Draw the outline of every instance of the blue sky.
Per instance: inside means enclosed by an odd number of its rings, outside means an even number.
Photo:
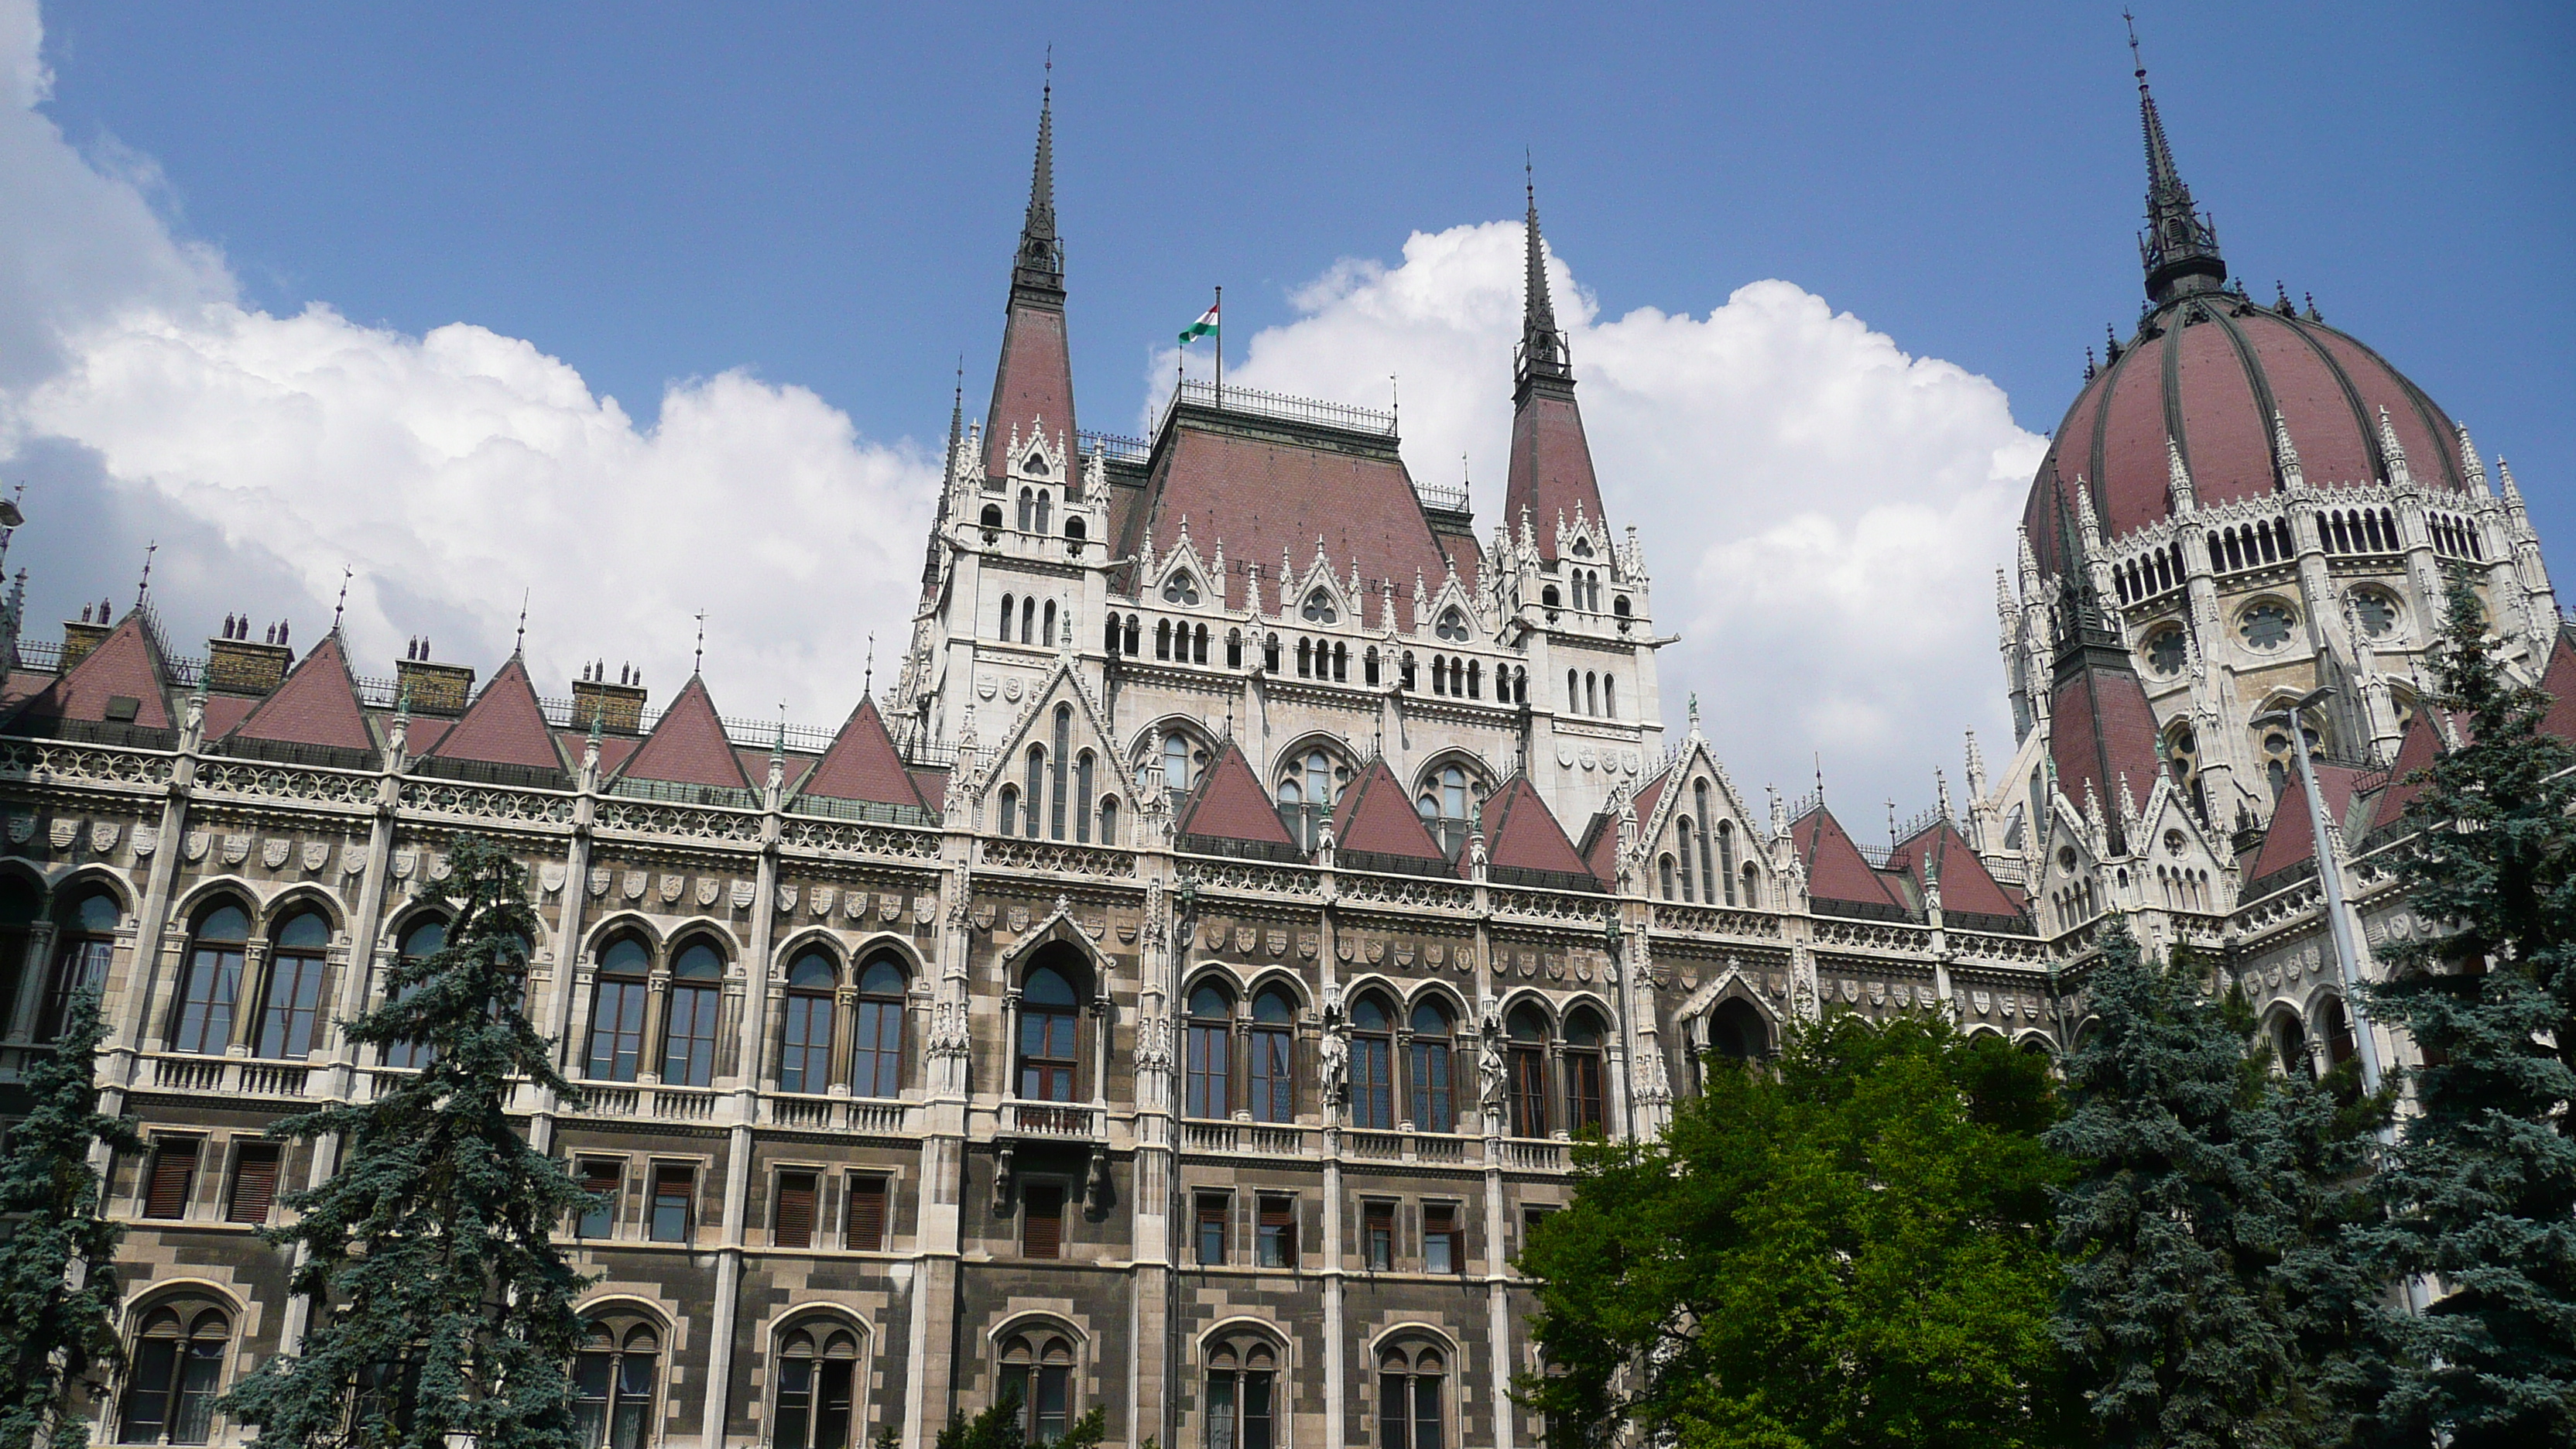
[[[1921,744],[1921,709],[1860,698],[1894,671],[1974,680],[1915,701],[1964,727],[1998,720],[1991,609],[1972,589],[2010,545],[1986,520],[2013,511],[2016,433],[2050,430],[2081,381],[2085,347],[2136,316],[2142,173],[2129,54],[2112,4],[1497,7],[195,6],[70,3],[44,8],[42,121],[78,156],[106,255],[132,243],[131,289],[190,288],[280,321],[328,314],[392,340],[405,367],[473,354],[467,373],[574,402],[566,428],[615,431],[583,395],[612,395],[653,446],[623,436],[566,503],[557,553],[582,556],[570,529],[605,512],[830,517],[854,489],[889,534],[865,552],[918,560],[912,472],[946,423],[952,367],[963,353],[971,413],[991,375],[1045,49],[1053,47],[1078,401],[1087,427],[1134,432],[1169,338],[1224,284],[1233,349],[1268,331],[1281,385],[1336,385],[1294,365],[1299,327],[1377,298],[1378,274],[1434,276],[1433,239],[1517,216],[1526,146],[1554,252],[1598,320],[1735,316],[1738,288],[1780,278],[1743,316],[1843,320],[1853,369],[1918,362],[1957,404],[1856,470],[1848,517],[1985,490],[1950,518],[1974,558],[1926,589],[1959,628],[1914,642],[1886,599],[1852,601],[1791,652],[1855,640],[1850,680],[1809,686],[1792,666],[1708,654],[1667,680],[1668,718],[1687,689],[1752,710],[1776,690],[1843,691],[1851,707],[1783,734],[1739,728],[1746,780],[1793,779],[1817,735],[1870,790],[1915,798],[1956,743]],[[2377,348],[2514,463],[2556,561],[2576,542],[2576,275],[2576,21],[2563,6],[2141,4],[2141,36],[2180,163],[2240,275],[2267,298],[2276,276]],[[82,543],[30,533],[42,611],[129,587],[134,538],[172,538],[167,586],[205,611],[311,612],[352,562],[383,652],[425,627],[487,652],[504,644],[527,564],[495,553],[407,578],[389,561],[416,520],[336,528],[310,495],[265,497],[233,515],[171,504],[279,461],[215,456],[220,411],[199,436],[128,445],[113,427],[21,444],[12,468],[79,522]],[[795,616],[717,602],[711,657],[739,645],[730,712],[838,718],[835,687],[782,684],[759,670],[845,671],[856,644],[775,647]],[[1806,489],[1794,452],[1705,491],[1679,472],[1604,478],[1620,521],[1765,508],[1760,493]],[[676,686],[685,597],[548,645],[558,673],[591,656],[654,658],[657,686]],[[1435,399],[1408,453],[1417,472],[1469,466],[1491,511],[1501,438],[1444,435]],[[1660,572],[1664,620],[1723,618],[1681,597],[1727,571],[1723,550]],[[420,487],[449,511],[510,492],[500,475]],[[1508,353],[1459,364],[1479,409],[1508,389]],[[782,561],[773,570],[833,608],[830,560]],[[328,478],[353,508],[378,472],[352,447]],[[1594,421],[1603,458],[1687,455],[1603,439],[1637,412]],[[644,533],[629,540],[654,569],[727,566],[658,553]],[[389,381],[371,406],[408,418],[426,405]],[[769,448],[677,448],[688,428]],[[232,329],[230,362],[285,342]],[[1714,456],[1736,446],[1713,412],[1696,445]],[[1586,355],[1615,368],[1620,338],[1606,331]],[[1746,390],[1746,417],[1795,403]]]

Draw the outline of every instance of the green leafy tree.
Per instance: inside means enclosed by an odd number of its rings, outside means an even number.
[[[2114,918],[2086,986],[2095,1024],[2066,1064],[2070,1112],[2043,1140],[2077,1165],[2077,1177],[2055,1197],[2068,1278],[2055,1329],[2083,1384],[2093,1422],[2105,1445],[2203,1449],[2331,1443],[2345,1437],[2350,1360],[2373,1284],[2335,1250],[2362,1203],[2349,1181],[2366,1165],[2363,1136],[2342,1122],[2334,1096],[2312,1083],[2272,1078],[2268,1056],[2248,1054],[2252,1023],[2241,1003],[2212,997],[2203,968],[2186,958],[2161,968],[2147,961],[2124,921]]]
[[[386,1004],[349,1025],[348,1036],[371,1046],[417,1041],[429,1048],[429,1065],[363,1104],[332,1106],[278,1123],[276,1136],[335,1137],[348,1144],[340,1167],[322,1186],[288,1196],[301,1220],[267,1236],[306,1251],[292,1286],[313,1303],[313,1325],[295,1354],[275,1356],[237,1385],[222,1406],[272,1445],[431,1449],[466,1441],[482,1449],[576,1449],[568,1367],[583,1334],[573,1299],[583,1284],[551,1237],[557,1225],[597,1201],[523,1139],[507,1111],[515,1077],[575,1097],[522,1010],[534,920],[524,870],[497,845],[477,837],[458,838],[445,894],[454,911],[443,950],[393,969]]]
[[[1022,1399],[1016,1386],[1009,1389],[991,1406],[969,1420],[962,1412],[953,1414],[948,1425],[937,1434],[934,1449],[1098,1449],[1106,1437],[1104,1408],[1095,1404],[1060,1437],[1052,1440],[1029,1437],[1021,1422]],[[1149,1449],[1155,1442],[1150,1438],[1145,1442]]]
[[[1521,1380],[1520,1397],[1562,1432],[1603,1444],[1624,1425],[1687,1449],[1821,1449],[1825,1446],[1997,1449],[2059,1444],[2070,1418],[2049,1318],[2060,1288],[2047,1193],[2064,1172],[2039,1139],[2058,1111],[2043,1062],[1991,1038],[1969,1042],[1942,1021],[1901,1019],[1880,1027],[1846,1014],[1791,1035],[1776,1069],[1716,1071],[1703,1097],[1682,1103],[1661,1140],[1578,1144],[1575,1201],[1535,1233],[1519,1262],[1540,1284],[1533,1331],[1552,1373]]]
[[[97,1145],[139,1152],[142,1144],[129,1120],[99,1114],[93,1064],[104,1031],[96,992],[75,992],[52,1053],[32,1053],[24,1081],[30,1109],[8,1132],[6,1154],[0,1157],[0,1212],[12,1220],[6,1237],[0,1239],[0,1373],[0,1449],[24,1449],[41,1438],[57,1449],[82,1449],[87,1433],[72,1401],[76,1389],[114,1367],[120,1356],[115,1322],[120,1286],[112,1261],[122,1230],[100,1214],[102,1185],[90,1159]]]
[[[2441,1294],[2418,1314],[2391,1309],[2384,1320],[2397,1381],[2381,1406],[2380,1426],[2394,1438],[2420,1444],[2441,1433],[2455,1449],[2576,1443],[2576,1121],[2576,832],[2576,748],[2542,730],[2551,699],[2540,689],[2517,686],[2501,671],[2480,605],[2465,581],[2454,579],[2445,627],[2434,651],[2438,706],[2454,715],[2463,740],[2428,767],[2406,817],[2415,834],[2398,870],[2412,909],[2439,933],[2383,948],[2392,976],[2368,995],[2378,1018],[2410,1034],[2425,1060],[2405,1073],[2415,1105],[2376,1183],[2389,1217],[2363,1236],[2383,1270]]]

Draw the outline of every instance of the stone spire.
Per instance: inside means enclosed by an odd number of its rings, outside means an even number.
[[[2132,23],[2130,39],[2139,94],[2148,173],[2147,227],[2139,236],[2146,294],[2158,306],[2179,297],[2218,289],[2228,277],[2213,225],[2207,215],[2197,210],[2175,164],[2147,78]]]
[[[1546,271],[1546,252],[1535,205],[1534,182],[1526,183],[1526,267],[1523,335],[1515,356],[1514,418],[1503,515],[1540,518],[1572,516],[1606,519],[1579,409],[1567,340],[1555,317]],[[1557,558],[1557,536],[1540,540],[1539,558]]]
[[[1069,452],[1076,434],[1066,326],[1062,244],[1057,232],[1053,192],[1051,80],[1043,96],[1029,201],[1014,260],[1006,325],[984,437],[986,476],[1002,476],[1013,460],[1010,439],[1018,429],[1031,444],[1042,439]]]
[[[1063,273],[1061,241],[1057,233],[1053,193],[1051,94],[1051,78],[1043,93],[1029,201],[1017,250],[1013,281],[1015,305],[1024,291],[1034,295],[1029,300],[1050,301],[1060,309],[1063,301]]]
[[[1534,197],[1534,177],[1525,178],[1527,205],[1525,220],[1526,267],[1523,335],[1516,361],[1516,384],[1524,393],[1534,379],[1543,379],[1573,388],[1569,349],[1556,321],[1546,269],[1546,254]]]

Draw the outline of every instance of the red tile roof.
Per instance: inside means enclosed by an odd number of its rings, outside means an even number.
[[[207,696],[202,737],[208,740],[219,740],[230,734],[261,702],[258,697],[220,694],[211,694]]]
[[[1446,874],[1450,868],[1445,853],[1429,833],[1404,788],[1381,758],[1371,760],[1345,790],[1334,814],[1336,851],[1359,851],[1435,864]]]
[[[1021,429],[1024,448],[1031,440],[1027,431],[1035,418],[1040,421],[1051,444],[1059,433],[1069,447],[1076,433],[1065,314],[1058,308],[1022,301],[1010,306],[984,438],[986,475],[1000,476],[1011,461],[1004,456],[1013,428]]]
[[[2433,706],[2427,705],[2410,721],[2402,735],[2389,772],[2389,782],[2373,803],[2373,813],[2367,829],[2373,831],[2399,823],[2413,800],[2422,793],[2425,782],[2411,778],[2431,765],[2443,751],[2442,739],[2433,721]]]
[[[800,792],[828,798],[930,809],[905,766],[871,697],[863,697],[822,757],[800,786]]]
[[[1819,805],[1791,825],[1792,838],[1804,861],[1810,898],[1819,902],[1831,902],[1906,910],[1905,905],[1888,887],[1829,811]]]
[[[2126,775],[2133,797],[2142,806],[2161,769],[2156,721],[2138,678],[2126,670],[2087,666],[2056,689],[2052,704],[2050,750],[2061,790],[2080,809],[2085,801],[2085,783],[2093,784],[2107,820],[2117,821],[2119,777]]]
[[[1481,815],[1489,865],[1583,876],[1595,875],[1525,775],[1516,775],[1484,800]]]
[[[1995,880],[1957,827],[1945,818],[1937,818],[1933,824],[1901,844],[1891,853],[1890,865],[1908,875],[1919,889],[1927,888],[1927,874],[1938,874],[1945,914],[1963,912],[1985,916],[2016,917],[2022,914],[2020,904]]]
[[[416,754],[557,771],[566,768],[521,657],[515,653],[496,673],[452,726],[424,740],[424,727],[433,722],[415,717],[410,726],[409,742]]]
[[[1235,567],[1255,562],[1269,574],[1284,552],[1301,576],[1312,563],[1319,537],[1336,576],[1346,578],[1355,563],[1373,598],[1376,581],[1393,580],[1406,589],[1417,573],[1433,584],[1444,576],[1444,561],[1402,462],[1391,454],[1359,454],[1216,431],[1183,418],[1170,445],[1160,449],[1148,487],[1149,507],[1138,510],[1121,547],[1132,555],[1148,526],[1163,540],[1174,539],[1185,516],[1201,552],[1211,554],[1220,539]],[[1264,578],[1264,605],[1275,612],[1281,605],[1281,580]],[[1238,582],[1229,580],[1230,597],[1240,598]]]
[[[166,729],[175,727],[166,685],[167,671],[140,611],[131,611],[106,637],[68,671],[42,689],[20,709],[14,720],[104,722],[109,701],[120,696],[137,700],[137,711],[131,723],[139,728]]]
[[[376,743],[359,700],[340,635],[336,630],[326,636],[242,722],[228,737],[359,750],[374,750]]]
[[[603,734],[600,743],[600,770],[603,779],[613,776],[621,765],[637,751],[642,741],[635,736]],[[576,770],[587,748],[588,736],[587,729],[567,729],[555,731],[557,741],[567,760]]]
[[[1235,742],[1229,737],[1223,742],[1179,811],[1178,833],[1224,840],[1261,843],[1293,848],[1298,844],[1280,819],[1271,800]]]
[[[1517,538],[1525,505],[1542,558],[1556,558],[1556,521],[1560,511],[1570,523],[1580,507],[1585,517],[1598,521],[1605,516],[1579,408],[1571,393],[1533,386],[1525,402],[1516,410],[1511,439],[1503,523]]]
[[[1618,865],[1617,855],[1618,817],[1614,812],[1603,811],[1588,825],[1583,853],[1589,871],[1599,882],[1612,883],[1616,882]],[[1674,766],[1667,765],[1641,785],[1634,796],[1634,811],[1642,829],[1650,828],[1657,802],[1674,773]]]
[[[944,801],[950,775],[946,768],[908,768],[907,772],[927,808],[937,813],[944,809]]]
[[[740,789],[751,789],[701,677],[693,675],[619,773],[622,778]]]
[[[2250,883],[2315,857],[2315,837],[2304,790],[2294,774],[2288,788],[2278,798],[2255,862],[2244,878]],[[2354,798],[2373,771],[2318,762],[2312,766],[2330,819],[2340,823],[2350,822]]]
[[[30,669],[12,669],[0,678],[0,719],[5,719],[18,706],[46,689],[57,678],[52,672]]]
[[[2571,634],[2576,625],[2561,624],[2540,686],[2554,698],[2540,725],[2543,732],[2576,743],[2576,634]]]

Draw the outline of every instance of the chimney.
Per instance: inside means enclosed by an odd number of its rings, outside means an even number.
[[[472,667],[429,661],[426,639],[414,642],[414,656],[397,662],[397,699],[407,692],[412,713],[436,716],[460,716],[470,701],[476,673]]]
[[[84,657],[106,639],[113,629],[109,622],[91,622],[88,617],[89,609],[85,605],[81,621],[64,621],[64,636],[59,665],[61,671],[67,673]]]
[[[577,678],[573,685],[574,712],[573,727],[587,730],[595,720],[603,733],[632,735],[640,732],[641,716],[647,695],[641,684],[614,683],[605,679],[604,664],[586,672],[600,676]]]
[[[278,688],[294,658],[289,646],[251,640],[246,616],[233,631],[241,637],[209,639],[205,675],[206,688],[211,692],[264,697]]]

